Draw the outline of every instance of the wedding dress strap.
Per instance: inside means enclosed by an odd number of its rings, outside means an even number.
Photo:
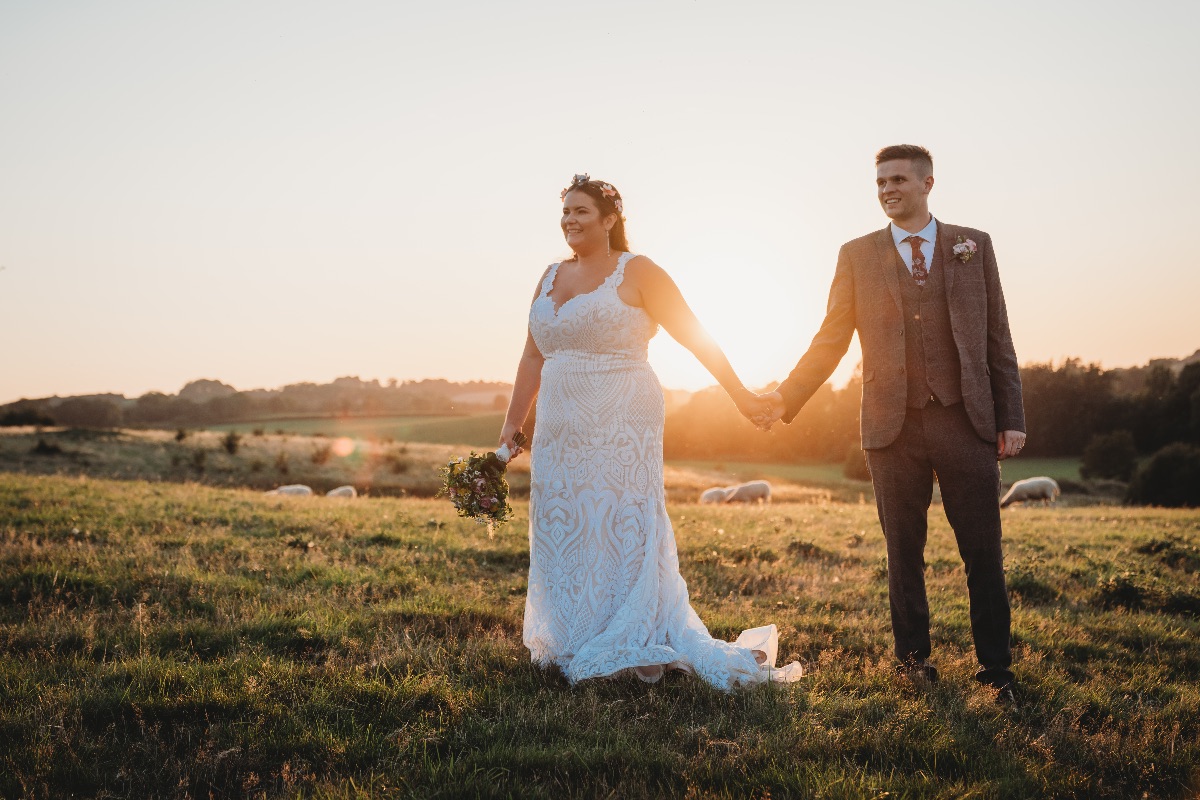
[[[542,282],[539,299],[547,297],[552,289],[558,268],[561,262],[556,262],[551,265],[548,270],[545,277]]]
[[[619,286],[623,280],[625,268],[629,260],[635,257],[634,253],[624,252],[619,256],[616,268],[605,282],[615,287]]]

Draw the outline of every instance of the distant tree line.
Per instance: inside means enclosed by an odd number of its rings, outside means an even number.
[[[1104,371],[1100,366],[1071,359],[1059,365],[1034,364],[1021,368],[1028,436],[1026,457],[1079,457],[1099,437],[1113,437],[1115,447],[1131,445],[1135,454],[1149,455],[1174,442],[1200,446],[1200,359],[1176,369],[1165,363],[1142,368]],[[858,424],[861,384],[856,377],[844,389],[834,390],[828,385],[819,390],[790,425],[776,425],[772,434],[761,435],[742,419],[731,402],[718,388],[697,393],[688,402],[668,415],[664,443],[667,458],[784,461],[803,460],[840,461],[859,445]]]
[[[340,378],[329,384],[298,383],[275,390],[239,391],[221,382],[205,380],[190,383],[174,396],[154,391],[132,399],[115,394],[61,398],[25,399],[0,407],[0,426],[29,425],[56,425],[91,428],[140,427],[196,427],[214,424],[313,416],[375,416],[471,413],[506,408],[508,386],[482,382],[461,384],[442,380],[404,382],[390,381],[386,384],[354,378]]]
[[[374,416],[443,413],[466,413],[505,409],[509,387],[504,384],[451,382],[440,380],[382,384],[350,377],[327,384],[298,383],[275,390],[239,391],[218,381],[193,381],[176,395],[151,392],[134,399],[113,395],[23,400],[0,407],[0,425],[58,425],[95,428],[196,426],[303,416]],[[1137,368],[1109,370],[1071,358],[1060,364],[1031,364],[1021,369],[1028,434],[1025,456],[1079,457],[1101,441],[1109,455],[1130,449],[1144,457],[1174,442],[1200,446],[1200,353],[1184,362],[1165,362]],[[861,383],[857,375],[842,390],[823,385],[790,425],[777,424],[771,434],[761,434],[744,421],[724,393],[716,388],[697,392],[667,415],[664,445],[667,458],[781,461],[843,461],[857,450]]]
[[[1083,365],[1077,360],[1069,360],[1057,368],[1046,365],[1032,365],[1022,369],[1029,442],[1025,451],[1030,455],[1055,456],[1081,455],[1095,437],[1123,431],[1128,433],[1137,451],[1144,454],[1152,453],[1173,442],[1200,444],[1200,363],[1191,363],[1176,371],[1165,365],[1151,366],[1134,388],[1120,382],[1124,371],[1104,371],[1097,364]]]

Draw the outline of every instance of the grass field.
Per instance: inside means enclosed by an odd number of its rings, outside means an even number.
[[[456,444],[494,448],[504,417],[504,413],[488,413],[466,416],[402,416],[369,418],[335,418],[331,417],[271,420],[210,426],[209,430],[224,432],[232,430],[249,434],[256,429],[266,432],[283,432],[300,435],[322,434],[331,437],[350,437],[355,439],[438,444]]]
[[[322,493],[340,485],[354,485],[358,491],[378,495],[402,495],[433,496],[441,485],[437,467],[444,465],[453,454],[466,452],[466,446],[389,442],[359,439],[338,442],[330,437],[283,434],[243,435],[234,453],[228,452],[223,444],[224,434],[212,431],[192,431],[179,441],[173,432],[153,430],[109,430],[55,429],[43,430],[0,428],[0,471],[196,483],[263,490],[286,484],[303,483]],[[510,479],[519,492],[528,493],[528,463],[514,465]]]
[[[851,479],[844,476],[842,463],[817,463],[785,464],[769,462],[742,462],[707,460],[671,460],[669,464],[678,468],[712,475],[715,481],[713,485],[722,485],[758,479],[789,482],[826,491],[829,499],[844,502],[873,502],[873,491],[870,482]],[[1027,477],[1047,475],[1062,481],[1070,481],[1090,492],[1085,496],[1069,493],[1062,502],[1069,504],[1089,503],[1098,501],[1109,502],[1120,498],[1123,487],[1097,482],[1082,484],[1079,474],[1079,458],[1013,458],[1001,463],[1001,476],[1004,486]]]
[[[962,569],[943,515],[935,511],[927,556],[936,656],[943,680],[932,687],[900,682],[891,669],[883,550],[872,506],[828,503],[742,508],[672,505],[683,569],[698,611],[715,634],[730,639],[742,628],[774,620],[781,628],[781,662],[799,658],[810,672],[799,684],[725,695],[681,674],[650,687],[633,680],[597,681],[570,688],[558,674],[531,667],[520,638],[527,566],[526,509],[493,539],[436,500],[273,498],[252,492],[195,485],[0,473],[0,796],[377,797],[565,797],[1080,798],[1195,797],[1200,780],[1200,512],[1107,507],[1023,508],[1005,512],[1009,579],[1013,596],[1019,702],[1006,710],[974,683]]]
[[[354,485],[358,492],[376,495],[433,497],[442,485],[439,470],[453,456],[467,455],[473,445],[401,442],[372,438],[347,438],[340,442],[330,435],[242,434],[235,453],[226,451],[221,431],[192,431],[179,441],[174,432],[155,430],[112,430],[0,428],[0,472],[202,483],[209,485],[267,490],[283,484],[304,483],[320,493],[341,485]],[[672,499],[693,500],[707,487],[729,481],[728,475],[720,471],[668,466],[665,472],[667,493]],[[774,496],[785,501],[820,502],[829,500],[835,494],[823,486],[817,488],[777,480]],[[509,467],[508,477],[514,496],[529,495],[529,458],[521,457]]]
[[[672,460],[672,464],[688,468],[714,470],[726,473],[734,480],[742,481],[751,479],[776,477],[792,481],[817,485],[839,486],[848,482],[843,473],[843,465],[834,463],[784,464],[768,462],[732,462],[709,460]],[[1059,479],[1080,480],[1078,458],[1022,458],[1004,460],[1001,466],[1002,480],[1007,483],[1030,477],[1045,475]],[[860,483],[869,489],[869,481],[849,481],[851,487]]]

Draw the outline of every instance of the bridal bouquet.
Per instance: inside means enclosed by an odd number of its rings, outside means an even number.
[[[467,458],[455,457],[442,470],[444,484],[440,493],[449,497],[459,516],[473,518],[480,524],[487,524],[490,536],[495,527],[506,522],[511,518],[513,511],[507,500],[509,488],[505,475],[507,463],[512,457],[506,445],[502,445],[497,451],[481,454],[471,453]],[[523,434],[518,433],[514,438],[518,446],[523,446],[527,440]]]

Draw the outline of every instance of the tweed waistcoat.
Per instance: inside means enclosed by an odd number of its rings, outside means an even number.
[[[905,346],[908,408],[923,408],[933,395],[943,406],[962,402],[960,358],[954,340],[946,292],[944,255],[940,243],[935,249],[932,268],[923,287],[918,285],[903,264],[897,259],[905,324]]]

